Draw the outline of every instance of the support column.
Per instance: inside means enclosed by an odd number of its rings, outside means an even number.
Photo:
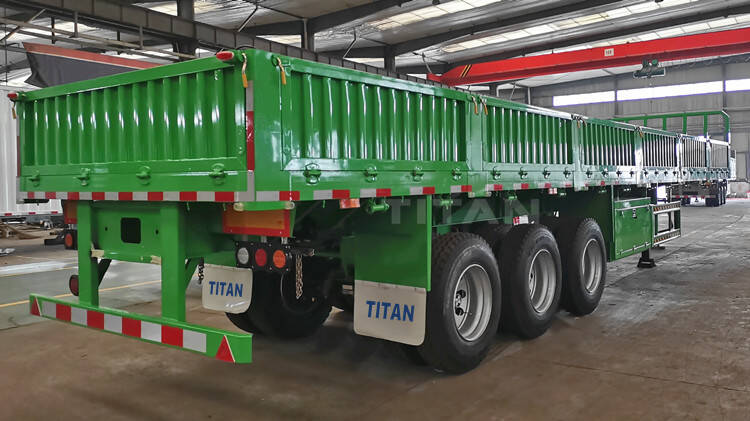
[[[306,18],[303,22],[303,28],[301,34],[301,47],[310,51],[315,51],[315,33],[313,29],[308,25],[308,21]]]
[[[185,212],[182,204],[178,203],[164,204],[160,211],[161,262],[162,308],[162,317],[178,321],[184,322],[185,318],[186,262],[185,228]]]
[[[91,256],[91,251],[93,243],[93,213],[91,201],[78,201],[77,208],[78,263],[79,301],[81,304],[94,306],[99,306],[99,296],[98,292],[99,282],[98,264],[97,259]]]
[[[191,21],[195,21],[194,0],[177,0],[177,16]],[[195,55],[198,44],[197,40],[181,40],[176,43],[174,50],[181,53]]]
[[[500,85],[499,83],[490,83],[489,85],[488,83],[489,91],[489,95],[497,97],[498,95],[498,89]]]
[[[396,56],[395,55],[390,47],[386,47],[385,51],[384,60],[384,67],[386,71],[392,72],[396,72],[396,65],[395,60]]]

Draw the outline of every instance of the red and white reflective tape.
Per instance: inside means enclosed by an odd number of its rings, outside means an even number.
[[[85,326],[161,344],[174,346],[206,354],[207,337],[205,333],[190,330],[177,327],[169,326],[136,319],[118,316],[47,301],[41,301],[41,309],[38,305],[39,300],[33,300],[31,313],[40,316],[68,322],[79,325]]]
[[[527,183],[514,183],[513,185],[513,189],[516,190],[526,190],[530,188],[529,184]]]
[[[233,202],[254,201],[254,175],[253,171],[247,171],[247,191],[178,191],[144,192],[22,192],[18,192],[18,199],[51,199],[74,200],[89,200],[100,201],[104,200],[121,201],[186,201],[209,202]]]
[[[472,192],[473,187],[471,186],[473,185],[452,185],[450,188],[450,192],[453,193],[457,193]]]
[[[334,189],[330,190],[316,190],[312,193],[315,200],[343,199],[350,199],[350,190],[346,189]]]
[[[537,186],[539,189],[547,189],[552,188],[552,183],[548,182],[539,182],[538,181]]]
[[[501,184],[487,184],[485,188],[486,191],[502,191],[503,189],[503,185]]]
[[[190,191],[174,191],[170,192],[19,192],[19,199],[61,199],[65,200],[124,201],[186,201],[209,202],[226,202],[253,201],[252,196],[246,192],[238,192]]]
[[[528,215],[524,215],[520,216],[517,216],[512,218],[513,225],[527,224],[529,223],[529,219]]]
[[[573,187],[573,183],[568,181],[567,181],[563,183],[562,183],[561,187]]]
[[[386,197],[391,196],[392,189],[388,188],[369,188],[365,189],[360,189],[360,198],[382,197]]]
[[[37,215],[41,216],[48,215],[56,215],[62,213],[59,211],[51,211],[47,212],[6,212],[1,215],[5,217],[16,216],[22,216]]]
[[[434,188],[436,187],[410,187],[410,195],[430,195],[435,194],[436,189]]]

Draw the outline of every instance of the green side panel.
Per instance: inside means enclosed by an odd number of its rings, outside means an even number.
[[[29,300],[32,314],[54,320],[62,321],[154,344],[162,345],[236,363],[252,363],[252,334],[244,334],[172,320],[160,318],[109,308],[66,301],[59,299],[32,294]],[[132,329],[134,322],[137,327]]]
[[[482,123],[481,140],[481,152],[483,167],[488,173],[488,183],[508,185],[508,190],[516,183],[530,183],[535,189],[540,183],[549,182],[557,186],[567,181],[572,183],[575,170],[574,137],[573,133],[575,125],[569,114],[557,112],[505,101],[495,98],[486,98],[486,107],[482,106],[479,113]]]
[[[240,69],[213,58],[207,58],[23,93],[16,105],[20,120],[22,191],[236,191],[245,189],[247,181],[245,98]],[[220,177],[212,176],[218,171],[223,171]]]
[[[432,199],[430,195],[423,198],[402,200],[393,199],[389,200],[390,210],[372,215],[362,215],[361,223],[357,223],[351,243],[354,248],[355,279],[375,282],[379,282],[430,289],[431,263],[432,213]]]
[[[425,170],[438,167],[449,168],[459,163],[465,166],[467,145],[467,106],[465,94],[440,88],[426,87],[339,68],[289,58],[287,82],[282,88],[282,112],[284,164],[287,170],[304,169],[306,164],[315,163],[322,170],[365,170],[368,165],[376,165],[386,170],[404,169],[410,170],[421,164]]]
[[[625,257],[647,250],[652,247],[653,237],[653,222],[654,220],[651,209],[651,198],[640,198],[636,199],[620,200],[613,202],[614,234],[614,256],[616,260]]]

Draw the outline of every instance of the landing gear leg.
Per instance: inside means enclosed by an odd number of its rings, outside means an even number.
[[[650,257],[650,248],[649,250],[643,251],[640,258],[637,266],[640,268],[653,268],[656,266],[655,261],[654,259]]]

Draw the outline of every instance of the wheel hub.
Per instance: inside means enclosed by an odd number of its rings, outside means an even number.
[[[453,309],[455,326],[460,337],[467,341],[477,340],[485,332],[489,322],[492,309],[492,293],[489,275],[482,266],[475,264],[466,268],[460,276],[455,288],[453,296]]]

